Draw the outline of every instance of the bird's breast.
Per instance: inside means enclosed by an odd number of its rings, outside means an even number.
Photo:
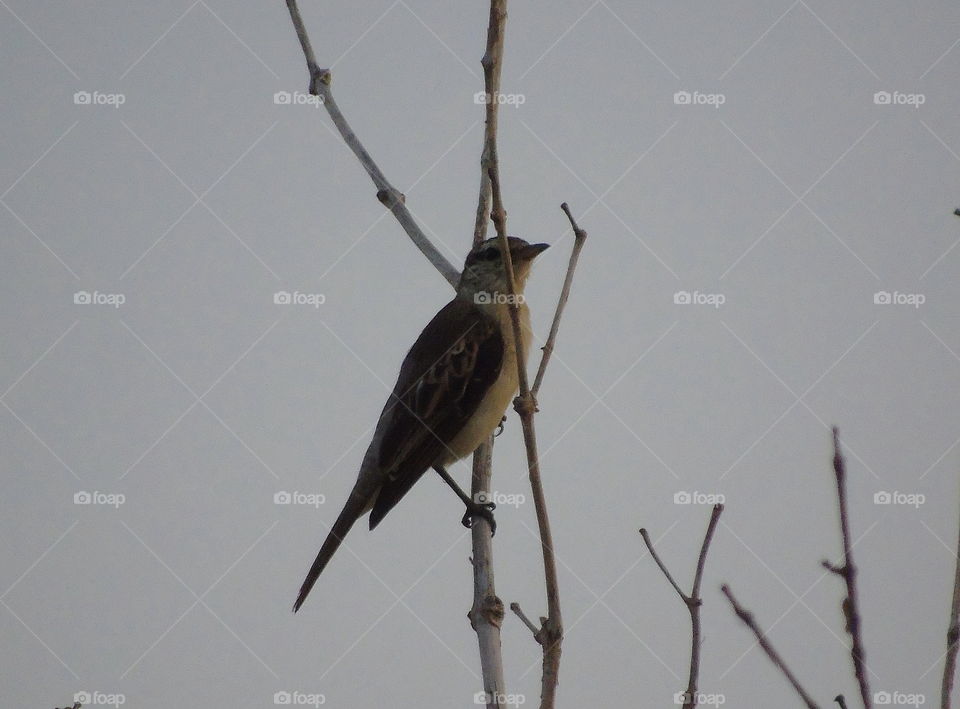
[[[495,314],[503,335],[505,351],[499,375],[497,379],[484,396],[475,413],[460,432],[453,438],[448,447],[450,452],[446,464],[470,455],[497,428],[507,408],[517,393],[519,385],[512,324],[508,306],[499,305]],[[520,307],[520,322],[524,345],[524,357],[528,359],[531,337],[529,308],[525,304]]]

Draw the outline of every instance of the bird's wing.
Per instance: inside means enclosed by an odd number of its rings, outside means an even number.
[[[386,476],[370,515],[370,528],[374,528],[422,475],[445,456],[448,444],[476,411],[484,396],[499,376],[504,357],[504,342],[498,323],[469,302],[454,298],[426,327],[405,358],[398,381],[383,414],[389,417],[381,441],[379,455],[380,469]]]

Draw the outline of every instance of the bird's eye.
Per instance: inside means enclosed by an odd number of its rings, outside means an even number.
[[[496,260],[499,256],[499,252],[494,248],[489,248],[482,253],[481,257],[483,260],[490,261]]]

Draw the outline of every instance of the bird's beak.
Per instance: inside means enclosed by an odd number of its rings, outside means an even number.
[[[513,254],[513,258],[527,261],[531,261],[538,255],[548,248],[550,244],[542,243],[536,243],[534,244],[528,244],[515,251]]]

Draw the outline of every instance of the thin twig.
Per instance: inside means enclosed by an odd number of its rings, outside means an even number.
[[[404,195],[392,186],[355,134],[334,100],[331,88],[331,72],[327,69],[321,69],[318,65],[298,7],[295,0],[285,0],[305,57],[310,77],[309,92],[319,97],[344,141],[357,157],[377,188],[377,198],[390,210],[412,241],[450,284],[456,289],[460,273],[435,247],[416,222],[410,211],[406,208]]]
[[[791,684],[809,709],[819,709],[818,706],[803,688],[777,652],[766,638],[754,619],[752,612],[748,611],[738,604],[728,585],[721,585],[721,590],[726,596],[738,618],[747,625],[754,634],[758,643],[776,667],[781,671]]]
[[[861,620],[858,609],[857,582],[857,570],[852,559],[852,544],[847,503],[845,463],[840,448],[838,427],[832,427],[834,451],[833,465],[836,480],[844,560],[842,566],[836,566],[825,560],[822,563],[825,568],[842,578],[846,584],[847,594],[842,606],[846,621],[846,629],[852,638],[851,653],[855,674],[859,687],[864,709],[872,709],[872,698],[869,689],[865,663],[865,651],[862,639]]]
[[[560,296],[555,311],[546,343],[542,348],[542,357],[534,381],[532,392],[535,399],[539,392],[547,366],[553,351],[561,317],[568,301],[575,269],[578,262],[579,256],[587,237],[587,233],[578,226],[566,202],[560,205],[570,222],[575,238]]]
[[[723,509],[723,504],[716,504],[713,509],[699,554],[692,590],[689,596],[682,591],[657,554],[646,530],[641,528],[640,533],[651,555],[667,579],[676,591],[688,609],[691,619],[691,654],[688,684],[683,705],[685,709],[692,709],[697,706],[698,680],[700,664],[701,630],[700,611],[703,602],[699,595],[707,552]]]
[[[954,681],[956,661],[958,650],[958,639],[960,639],[960,624],[958,624],[958,616],[960,616],[960,531],[958,534],[957,565],[956,563],[953,594],[950,613],[950,619],[947,634],[947,649],[941,688],[941,709],[950,709],[951,703],[950,699]]]
[[[493,203],[491,215],[501,241],[501,251],[505,256],[511,322],[517,356],[519,395],[514,401],[514,406],[520,417],[526,451],[528,472],[537,518],[543,556],[548,615],[535,637],[543,649],[543,658],[541,682],[541,709],[552,709],[555,704],[563,632],[559,598],[559,586],[552,537],[540,472],[534,420],[536,402],[528,383],[513,265],[508,245],[505,220],[506,212],[503,208],[495,150],[494,161],[489,170]]]
[[[510,608],[528,628],[532,632],[534,636],[539,632],[539,628],[530,620],[522,610],[518,602],[511,602]]]

